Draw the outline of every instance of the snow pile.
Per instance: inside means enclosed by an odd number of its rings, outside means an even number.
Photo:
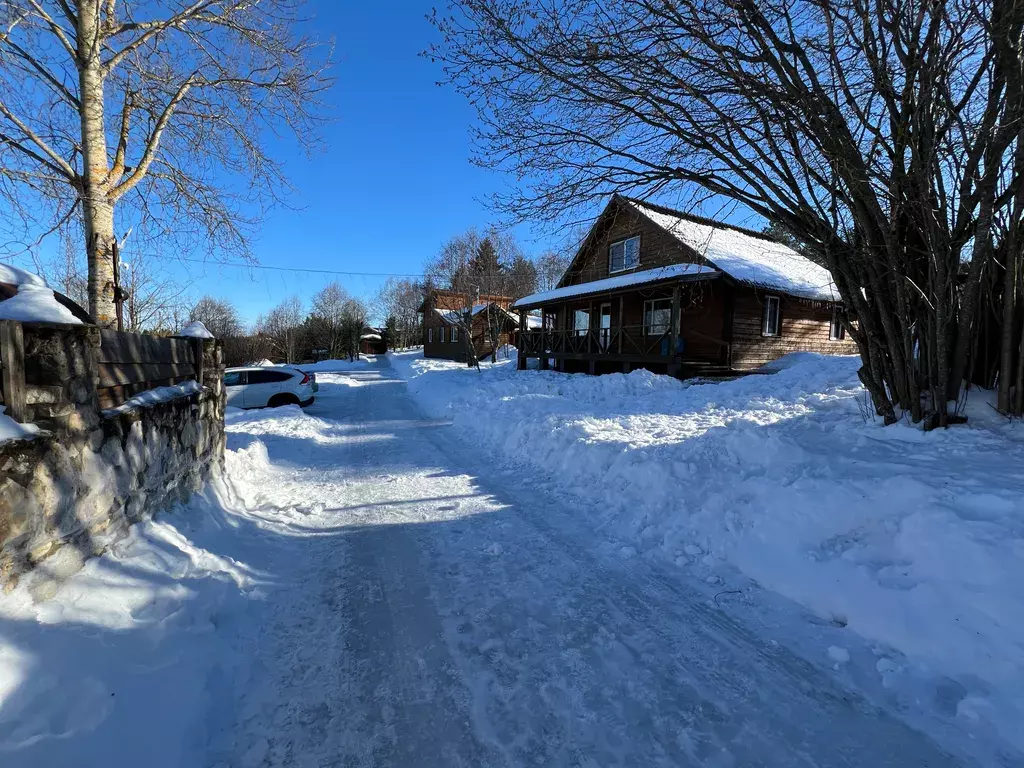
[[[0,412],[0,443],[12,440],[26,439],[36,436],[40,431],[37,425],[31,424],[22,424],[15,421],[5,413]]]
[[[13,296],[0,302],[0,320],[13,320],[23,322],[44,322],[74,324],[83,324],[70,310],[58,302],[53,292],[42,278],[9,265],[0,264],[0,282],[17,286],[19,291]]]
[[[629,205],[674,236],[714,265],[740,282],[811,299],[837,302],[840,298],[829,271],[806,258],[787,246],[725,225],[713,226],[682,216],[676,216],[656,210],[635,201],[629,201]]]
[[[431,416],[451,418],[464,435],[508,461],[527,465],[580,500],[592,524],[622,550],[679,564],[703,580],[741,571],[750,580],[806,606],[827,622],[844,627],[873,643],[877,657],[867,667],[885,689],[908,689],[922,679],[953,678],[964,718],[980,720],[1020,747],[1024,741],[1019,725],[1024,714],[1024,512],[1024,429],[997,421],[927,434],[905,424],[885,428],[868,417],[856,359],[805,354],[778,363],[776,373],[714,384],[685,383],[643,371],[594,377],[539,371],[518,372],[508,363],[485,367],[481,374],[446,362],[396,355],[391,359],[409,381],[409,390]],[[847,670],[838,650],[827,658]]]
[[[127,400],[117,407],[104,410],[103,414],[108,416],[126,412],[139,407],[150,407],[154,405],[201,392],[203,388],[196,380],[190,380],[177,385],[159,387],[142,392]]]
[[[268,359],[265,358],[259,361],[249,363],[247,367],[272,367],[276,365],[275,363]]]
[[[245,662],[233,647],[242,617],[260,612],[259,574],[224,553],[236,546],[235,515],[212,493],[195,499],[189,507],[137,525],[104,556],[90,560],[48,600],[37,602],[48,579],[45,566],[27,575],[11,594],[0,597],[0,761],[7,766],[145,765],[160,768],[206,764],[205,745],[217,729],[229,679]]]
[[[311,372],[315,373],[326,372],[341,372],[355,370],[365,369],[369,367],[375,362],[376,358],[371,355],[361,355],[352,361],[345,359],[333,359],[320,361],[316,363],[304,364],[296,364],[292,366],[298,368],[304,372]]]
[[[199,338],[206,339],[211,339],[215,338],[202,322],[197,320],[190,323],[183,328],[177,335],[181,337]]]

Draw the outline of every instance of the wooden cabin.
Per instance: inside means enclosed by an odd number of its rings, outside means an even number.
[[[570,372],[626,372],[639,367],[676,376],[721,375],[749,371],[792,351],[811,351],[830,354],[854,354],[858,351],[841,322],[842,307],[830,273],[794,250],[762,234],[616,194],[599,217],[556,288],[519,299],[511,307],[520,317],[518,366],[525,369],[529,358],[539,359],[541,367]],[[540,329],[527,329],[526,314],[539,310],[542,318]]]
[[[423,337],[424,357],[453,360],[465,362],[470,356],[470,342],[477,359],[483,359],[491,355],[494,350],[510,343],[518,325],[518,318],[508,310],[513,300],[508,296],[482,295],[476,298],[457,291],[435,289],[428,293],[419,309],[423,316]],[[467,322],[467,309],[471,310]]]

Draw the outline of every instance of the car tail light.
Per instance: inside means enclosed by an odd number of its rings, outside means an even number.
[[[305,385],[309,383],[310,381],[310,375],[307,373],[303,372],[303,377],[301,381],[300,380],[300,385]]]

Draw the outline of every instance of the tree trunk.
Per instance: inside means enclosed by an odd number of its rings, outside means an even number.
[[[83,220],[89,270],[88,288],[90,309],[94,322],[101,327],[112,328],[116,322],[114,271],[114,214],[113,203],[107,195],[109,168],[106,139],[104,108],[104,80],[99,49],[89,47],[88,41],[100,39],[99,29],[100,17],[99,3],[81,3],[78,9],[79,72],[80,114],[83,162],[82,190]]]

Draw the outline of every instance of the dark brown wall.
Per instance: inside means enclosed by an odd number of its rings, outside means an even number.
[[[446,324],[434,311],[425,313],[423,328],[424,357],[462,361],[466,361],[466,349],[465,332],[460,328],[458,342],[451,342],[451,326]],[[481,359],[491,354],[491,345],[487,334],[484,313],[480,313],[473,320],[473,336],[477,357]],[[510,333],[504,332],[499,335],[499,347],[510,342]],[[445,328],[445,341],[440,343],[440,330]],[[430,327],[433,329],[433,342],[428,341]]]
[[[608,277],[608,250],[611,243],[638,235],[640,236],[640,263],[637,271],[654,267],[688,262],[701,263],[698,257],[690,252],[674,237],[628,206],[620,205],[610,212],[611,219],[602,232],[593,239],[564,279],[564,285],[570,285],[602,279]],[[625,270],[614,275],[627,274]]]
[[[738,370],[752,369],[792,352],[809,351],[827,354],[858,354],[857,345],[848,337],[842,341],[830,341],[829,334],[832,309],[830,305],[780,296],[781,334],[775,337],[762,336],[763,303],[765,295],[778,295],[738,286],[734,295],[732,367]]]

